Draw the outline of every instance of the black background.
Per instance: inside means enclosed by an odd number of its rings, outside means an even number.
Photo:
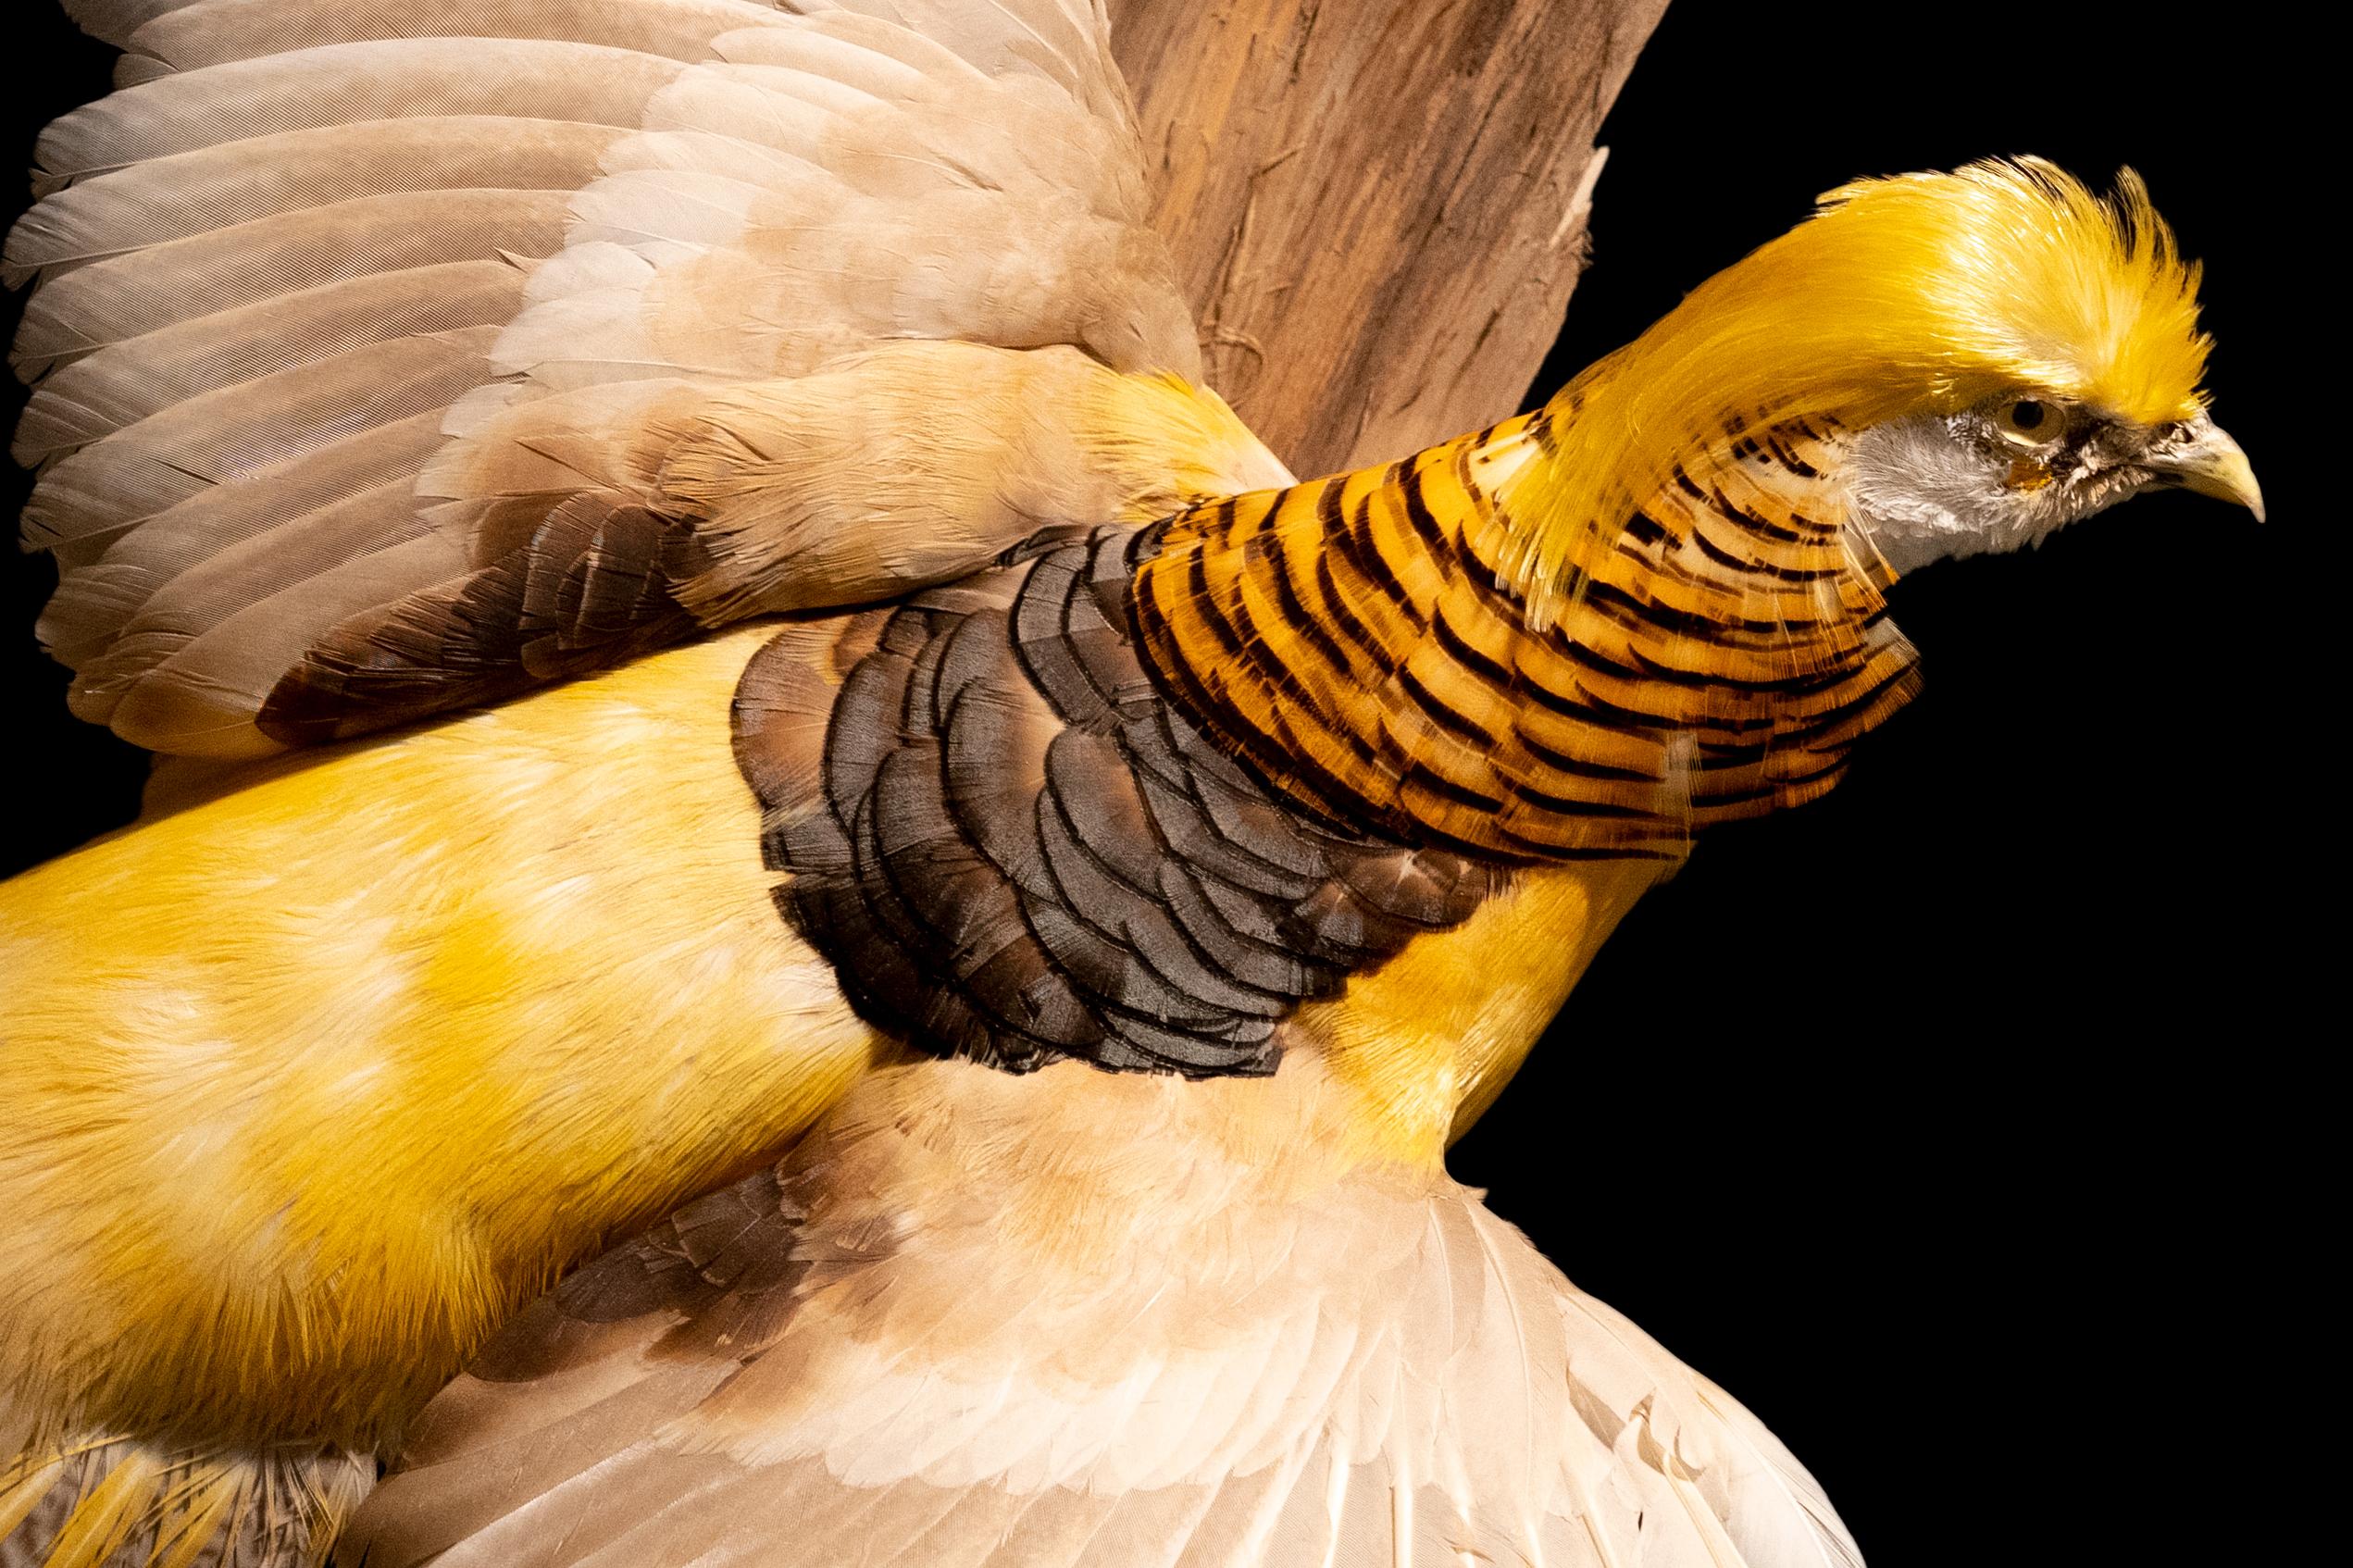
[[[2098,181],[2133,163],[2207,273],[2216,415],[2246,445],[2269,490],[2271,524],[2182,492],[2141,498],[2027,554],[1943,565],[1895,589],[1898,618],[1923,652],[1926,693],[1862,747],[1849,780],[1822,803],[1711,835],[1687,870],[1626,919],[1510,1093],[1457,1151],[1453,1165],[1577,1279],[1751,1404],[1818,1473],[1875,1564],[2069,1562],[2141,1550],[2274,1562],[2280,1491],[2311,1486],[2277,1430],[2305,1399],[2319,1347],[2300,1305],[2310,1246],[2297,1213],[2319,1186],[2317,1064],[2343,1030],[2297,998],[2337,946],[2335,703],[2320,693],[2304,645],[2342,618],[2334,556],[2297,466],[2344,442],[2291,365],[2342,353],[2341,268],[2313,236],[2335,198],[2293,189],[2294,44],[2268,28],[2190,33],[2147,7],[1696,4],[1674,6],[1602,132],[1612,157],[1597,193],[1593,257],[1538,397],[1849,178],[2037,151]],[[19,801],[0,843],[0,872],[34,863],[131,816],[138,754],[64,715],[62,673],[37,653],[28,628],[52,579],[45,561],[6,559],[1,703]],[[42,122],[103,91],[111,57],[37,1],[14,8],[10,145],[23,156]],[[0,501],[13,516],[26,481],[10,469]]]

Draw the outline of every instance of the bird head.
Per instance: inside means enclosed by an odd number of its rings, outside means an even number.
[[[1826,194],[1814,216],[1704,283],[1643,337],[1587,370],[1555,399],[1555,451],[1516,500],[1499,561],[1540,625],[1633,515],[1679,470],[1752,429],[1792,423],[1836,432],[1836,463],[1820,476],[1820,515],[1841,516],[1899,573],[1943,557],[2017,548],[2149,487],[2182,486],[2263,510],[2247,454],[2210,417],[2201,383],[2210,341],[2197,327],[2198,268],[2185,261],[2137,177],[2127,169],[2105,199],[2047,161],[2022,159],[1853,183]]]

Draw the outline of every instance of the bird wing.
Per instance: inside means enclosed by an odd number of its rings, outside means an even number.
[[[1197,377],[1195,333],[1163,243],[1145,225],[1147,181],[1099,0],[791,0],[785,12],[744,0],[70,0],[82,25],[124,47],[116,93],[52,124],[38,146],[40,200],[7,240],[8,279],[34,284],[14,355],[33,391],[14,450],[43,471],[24,515],[24,541],[55,555],[62,579],[40,623],[44,643],[75,671],[74,711],[159,752],[244,756],[506,697],[751,614],[881,599],[962,573],[1049,521],[1127,516],[1289,477]]]
[[[1501,1562],[1701,1568],[1860,1568],[1861,1557],[1810,1476],[1749,1412],[1615,1313],[1573,1288],[1517,1233],[1435,1168],[1349,1164],[1329,1126],[1274,1114],[1282,1105],[1331,1108],[1346,1092],[1305,1060],[1276,1079],[1186,1084],[1059,1064],[1028,1080],[952,1062],[891,1070],[867,1081],[783,1166],[708,1196],[582,1271],[519,1316],[425,1412],[398,1467],[355,1518],[342,1559],[379,1568],[641,1568],[921,1564],[928,1568],[1271,1568]]]

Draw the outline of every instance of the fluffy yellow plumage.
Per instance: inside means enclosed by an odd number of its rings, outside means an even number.
[[[756,628],[655,657],[608,676],[407,737],[284,764],[274,776],[120,834],[0,886],[0,1382],[19,1410],[123,1432],[171,1431],[195,1411],[215,1437],[305,1431],[365,1452],[454,1368],[459,1355],[555,1270],[791,1137],[874,1059],[875,1037],[847,1011],[826,966],[777,921],[728,740],[728,703]]]
[[[1553,601],[1616,541],[1625,520],[1665,482],[1676,460],[1705,450],[1729,430],[1803,417],[1854,429],[1905,414],[1955,411],[2000,393],[2060,398],[2147,427],[2196,415],[2209,341],[2197,330],[2198,268],[2184,261],[2137,176],[2126,170],[2108,200],[2047,161],[2024,159],[1853,182],[1824,195],[1818,213],[1702,284],[1639,340],[1581,373],[1552,400],[1562,435],[1558,451],[1502,491],[1514,525],[1496,544],[1498,558],[1542,625]]]

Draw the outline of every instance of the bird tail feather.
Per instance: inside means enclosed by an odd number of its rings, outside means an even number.
[[[330,1448],[172,1450],[153,1444],[103,1437],[23,1454],[0,1467],[0,1568],[188,1568],[218,1562],[253,1568],[315,1568],[323,1561],[340,1524],[375,1484],[373,1461]]]

